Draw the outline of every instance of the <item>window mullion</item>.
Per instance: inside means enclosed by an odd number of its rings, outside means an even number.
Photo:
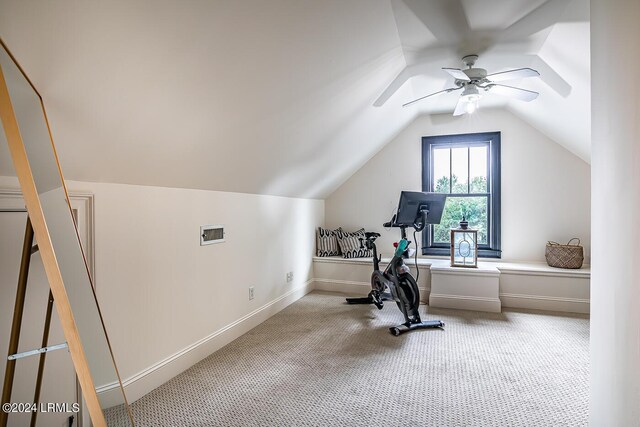
[[[467,194],[471,193],[470,192],[470,183],[471,179],[470,174],[470,146],[467,146],[467,152],[468,150],[467,157],[467,167],[468,171],[467,178],[467,184],[468,189]]]
[[[449,150],[449,191],[450,195],[452,192],[452,176],[453,178],[452,171],[452,150],[450,147]]]

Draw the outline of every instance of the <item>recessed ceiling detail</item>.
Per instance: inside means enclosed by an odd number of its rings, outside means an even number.
[[[492,97],[482,101],[483,108],[506,108],[584,160],[590,162],[590,58],[589,1],[583,0],[392,0],[393,10],[406,64],[379,94],[372,105],[379,107],[393,103],[398,107],[426,94],[441,93],[436,97],[430,97],[417,105],[420,114],[453,113],[458,105],[459,92],[446,90],[455,85],[455,77],[443,75],[441,68],[459,67],[461,57],[472,54],[480,55],[482,67],[493,72],[516,68],[530,68],[538,71],[541,78],[526,81],[526,89],[541,94],[532,103],[525,103]],[[397,92],[411,88],[412,96],[399,96]],[[514,81],[514,86],[520,86],[520,81]]]
[[[564,16],[568,6],[574,0],[550,0],[541,3],[522,0],[500,3],[520,4],[522,9],[533,3],[539,3],[538,7],[513,22],[514,14],[508,14],[500,24],[491,19],[493,10],[497,6],[495,1],[434,0],[430,1],[412,0],[396,0],[394,9],[399,27],[403,25],[403,19],[408,22],[408,27],[415,27],[399,33],[405,35],[413,45],[404,45],[407,58],[407,65],[383,92],[373,104],[381,107],[408,80],[412,77],[433,72],[435,63],[450,61],[452,56],[482,55],[500,67],[511,61],[517,64],[541,65],[544,70],[542,79],[559,94],[566,97],[571,91],[571,85],[539,56],[539,52],[553,26],[559,22],[558,18]],[[414,30],[418,21],[436,38],[430,42],[426,42],[416,49],[415,44],[416,38],[408,33]],[[470,17],[472,22],[481,21],[486,18],[494,23],[492,28],[476,25],[470,27]],[[407,12],[412,13],[416,19],[408,21]]]

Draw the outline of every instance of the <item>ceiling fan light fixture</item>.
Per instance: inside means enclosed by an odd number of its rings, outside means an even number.
[[[471,114],[475,112],[478,107],[478,102],[481,98],[481,94],[479,93],[478,88],[474,83],[466,85],[462,94],[461,95],[460,102],[465,103],[464,110],[467,114]]]
[[[462,101],[472,103],[477,103],[477,102],[481,97],[481,96],[476,85],[474,84],[470,84],[466,85],[462,94],[461,95]]]
[[[465,108],[466,113],[468,114],[472,114],[475,112],[478,107],[478,102],[476,99],[475,101],[471,101],[466,103]]]

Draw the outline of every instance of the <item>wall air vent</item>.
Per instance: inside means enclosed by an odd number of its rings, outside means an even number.
[[[207,245],[217,243],[221,243],[225,241],[224,238],[225,233],[223,225],[205,225],[200,227],[200,246]]]

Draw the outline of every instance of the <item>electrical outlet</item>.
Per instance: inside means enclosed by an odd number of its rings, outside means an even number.
[[[292,282],[294,277],[294,273],[292,272],[288,272],[286,276],[286,280],[288,284],[289,283]]]
[[[255,295],[255,289],[252,285],[250,288],[249,286],[249,300],[253,300]]]

